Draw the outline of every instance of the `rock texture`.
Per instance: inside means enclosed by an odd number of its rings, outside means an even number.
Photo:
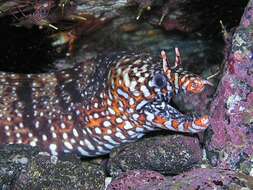
[[[239,26],[231,38],[226,38],[227,42],[223,75],[213,102],[211,106],[211,126],[204,139],[208,160],[213,168],[207,169],[196,168],[202,163],[202,151],[198,138],[176,134],[163,136],[149,137],[140,141],[117,148],[111,154],[107,166],[109,175],[116,177],[108,187],[107,190],[123,190],[127,189],[136,190],[185,190],[240,189],[247,190],[253,189],[253,141],[253,45],[252,41],[253,31],[253,0],[248,4]],[[72,157],[56,160],[35,148],[24,145],[8,145],[0,147],[0,189],[10,190],[14,189],[92,189],[99,190],[104,188],[105,174],[101,166],[85,161],[81,162],[78,158]],[[120,15],[123,21],[127,18],[118,12],[132,1],[102,0],[96,1],[82,0],[73,6],[68,5],[69,9],[65,9],[65,15],[75,12],[83,14],[75,21],[81,25],[73,29],[78,37],[85,31],[89,34],[104,26],[108,22]],[[202,43],[195,45],[184,40],[174,40],[172,44],[167,41],[168,36],[162,36],[150,26],[141,32],[136,29],[145,27],[139,23],[134,21],[136,16],[129,11],[129,23],[116,21],[123,32],[131,34],[119,39],[117,44],[113,38],[114,43],[124,48],[130,44],[137,44],[136,47],[146,47],[159,54],[160,48],[167,49],[175,45],[183,47],[190,52],[204,49]],[[171,3],[164,6],[155,5],[159,8],[150,13],[157,15],[155,24],[150,17],[150,22],[167,30],[179,30],[185,32],[192,31],[187,25],[182,25],[179,19],[181,12],[177,10],[169,10],[179,8]],[[211,92],[199,97],[178,97],[178,101],[183,105],[178,106],[187,112],[194,109],[198,112],[207,112],[206,107],[209,103]],[[131,0],[142,8],[149,4],[153,6],[154,0]],[[2,10],[6,2],[0,4],[0,16],[12,12]],[[103,39],[100,47],[96,38],[91,39],[96,47],[100,48],[105,46]],[[189,62],[195,63],[191,55],[183,57]],[[57,21],[56,17],[46,18],[53,23]],[[166,179],[164,175],[177,175]],[[112,32],[113,27],[109,27],[108,33]],[[166,15],[162,21],[161,13]],[[139,21],[147,19],[140,16]],[[102,37],[107,38],[103,30]],[[167,10],[159,11],[167,6]],[[172,20],[170,15],[177,19]],[[108,44],[113,47],[113,42]],[[123,38],[127,39],[124,44]],[[143,16],[147,15],[145,10]],[[170,3],[179,1],[170,1]]]
[[[163,174],[178,174],[184,171],[188,170],[201,161],[202,155],[202,151],[199,145],[198,139],[193,137],[189,137],[180,135],[169,135],[165,136],[159,136],[147,138],[134,143],[127,144],[116,149],[111,153],[110,158],[108,164],[108,168],[109,172],[112,176],[116,176],[123,172],[128,170],[139,169],[144,169],[157,171]]]
[[[215,190],[213,189],[222,190],[249,190],[253,189],[253,177],[248,176],[243,174],[232,171],[220,169],[196,169],[189,172],[184,173],[167,180],[168,181],[156,182],[154,181],[152,185],[152,183],[140,185],[135,188],[130,189],[132,190]]]
[[[107,190],[124,190],[135,189],[141,186],[150,185],[150,184],[162,182],[166,180],[166,178],[157,172],[145,170],[132,170],[127,172],[126,172],[117,177],[107,188]]]
[[[252,40],[253,30],[252,32],[253,22],[253,1],[250,1],[241,20],[240,24],[233,35],[232,40],[228,42],[227,47],[226,63],[224,73],[219,85],[216,96],[212,103],[211,110],[211,122],[210,141],[207,143],[208,155],[211,165],[234,170],[240,170],[247,174],[253,175],[253,71],[252,51],[253,45]]]
[[[81,162],[79,158],[70,157],[63,160],[55,160],[47,155],[40,153],[38,149],[25,145],[7,145],[1,147],[0,152],[0,189],[9,190],[45,189],[52,190],[67,190],[71,189],[88,190],[98,190],[103,189],[105,177],[105,174],[100,166],[93,164],[85,162]]]

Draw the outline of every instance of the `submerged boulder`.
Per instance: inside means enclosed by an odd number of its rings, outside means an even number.
[[[229,170],[219,169],[208,169],[198,168],[200,169],[195,169],[189,172],[184,173],[169,179],[166,181],[159,182],[151,184],[146,184],[140,185],[136,188],[131,190],[211,190],[218,189],[222,190],[229,189],[243,189],[248,190],[253,189],[253,177],[249,176]],[[119,190],[118,188],[113,190]]]
[[[253,70],[252,51],[253,45],[252,37],[253,33],[252,29],[253,25],[253,1],[250,1],[241,20],[240,24],[227,44],[226,51],[227,51],[225,67],[222,79],[221,79],[216,96],[211,105],[211,127],[209,133],[210,138],[207,144],[207,155],[210,163],[214,166],[235,170],[239,170],[249,175],[253,175],[253,76],[252,68]]]
[[[116,149],[111,153],[110,158],[108,164],[108,168],[109,172],[112,176],[116,176],[125,171],[136,169],[141,169],[152,170],[157,171],[163,174],[177,174],[190,169],[200,162],[202,158],[202,151],[200,147],[199,142],[197,138],[187,136],[179,135],[168,135],[166,136],[159,136],[147,138],[134,143],[127,144]]]
[[[92,190],[96,189],[98,190],[103,188],[105,179],[105,174],[101,167],[95,164],[90,163],[86,162],[81,162],[80,158],[71,157],[67,157],[62,160],[58,160],[51,157],[45,153],[40,152],[39,149],[26,145],[8,145],[0,147],[0,189],[48,189],[52,190],[60,189],[65,190],[69,189]]]
[[[150,184],[162,182],[166,180],[166,178],[157,172],[146,170],[133,170],[123,173],[117,177],[117,178],[112,181],[107,188],[107,190],[124,190],[135,189],[140,187],[144,185],[150,185]]]

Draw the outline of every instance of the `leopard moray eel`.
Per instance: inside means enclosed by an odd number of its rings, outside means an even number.
[[[209,120],[207,115],[197,117],[182,114],[169,104],[171,97],[181,91],[193,93],[200,93],[209,82],[196,75],[183,71],[179,66],[181,61],[178,49],[176,47],[176,55],[175,68],[168,66],[166,54],[162,52],[162,60],[159,56],[155,58],[146,53],[129,53],[123,52],[99,58],[78,64],[73,68],[50,73],[38,74],[15,74],[0,72],[0,144],[29,144],[33,146],[38,146],[44,151],[57,156],[63,153],[77,153],[83,156],[96,156],[109,153],[112,149],[123,143],[135,141],[143,136],[146,132],[162,129],[167,129],[181,132],[194,133],[204,130],[208,127]]]

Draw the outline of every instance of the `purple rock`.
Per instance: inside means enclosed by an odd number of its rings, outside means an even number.
[[[112,181],[112,182],[107,188],[107,190],[124,190],[135,189],[141,186],[148,185],[148,184],[160,182],[165,181],[165,177],[160,174],[157,172],[145,170],[133,170],[121,174],[119,177]]]
[[[241,20],[239,27],[236,30],[232,37],[231,44],[227,45],[231,47],[227,52],[226,59],[226,64],[223,76],[218,87],[217,95],[211,106],[211,133],[212,133],[210,141],[207,146],[207,155],[212,165],[216,165],[220,167],[236,170],[240,170],[246,161],[252,163],[253,151],[253,83],[252,70],[253,66],[252,55],[252,37],[253,33],[252,29],[253,25],[253,1],[250,1]],[[247,174],[252,173],[253,168],[248,168],[247,171],[242,171]]]
[[[162,181],[155,184],[147,184],[139,185],[138,188],[133,188],[130,190],[212,190],[217,189],[221,190],[230,189],[249,189],[247,190],[253,189],[253,177],[227,170],[221,169],[205,169],[199,168],[201,169],[195,169],[189,172],[186,172],[180,175],[174,177],[165,181]],[[119,190],[121,189],[116,189]]]

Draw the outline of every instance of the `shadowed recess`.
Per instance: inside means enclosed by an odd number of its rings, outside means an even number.
[[[19,73],[36,73],[47,72],[53,68],[53,62],[56,58],[56,53],[51,45],[51,41],[48,37],[50,33],[48,31],[40,29],[36,26],[31,28],[19,27],[14,26],[10,21],[14,18],[6,16],[0,19],[1,32],[0,39],[1,42],[0,46],[0,70],[3,71]]]

